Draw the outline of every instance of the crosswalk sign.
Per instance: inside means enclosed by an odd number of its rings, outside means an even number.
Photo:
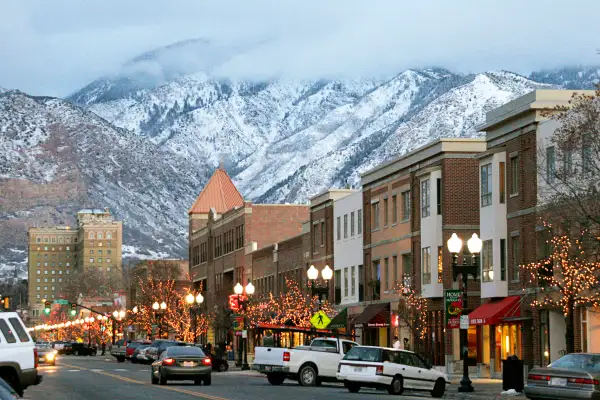
[[[319,310],[311,317],[310,321],[313,327],[314,327],[318,329],[324,329],[328,326],[331,321],[331,320],[327,315],[326,313],[321,310]]]

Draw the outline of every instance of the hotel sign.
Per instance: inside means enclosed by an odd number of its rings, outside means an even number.
[[[444,293],[445,305],[446,327],[450,329],[460,328],[460,317],[462,314],[462,290],[445,290]]]

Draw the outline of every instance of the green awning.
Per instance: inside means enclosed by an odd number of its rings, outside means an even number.
[[[345,308],[333,318],[327,327],[327,329],[345,329],[347,328],[347,324],[348,316],[347,308]]]

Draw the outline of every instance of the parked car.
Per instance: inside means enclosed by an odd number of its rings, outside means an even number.
[[[356,342],[334,338],[315,338],[309,346],[299,346],[291,349],[271,347],[256,347],[253,368],[267,375],[268,382],[274,385],[281,385],[286,378],[297,379],[301,386],[313,386],[325,381],[336,381],[337,366],[339,362],[349,350],[358,345]]]
[[[143,341],[139,340],[141,341],[131,341],[126,347],[125,358],[133,362],[135,362],[135,361],[132,357],[134,353],[135,350],[141,346],[145,345],[149,345],[152,343],[149,341]]]
[[[63,345],[62,349],[58,351],[58,354],[63,355],[71,355],[74,353],[73,346],[72,342],[64,342]]]
[[[528,373],[526,385],[524,389],[526,396],[530,399],[562,399],[566,400],[571,399],[600,399],[600,354],[596,353],[571,353],[560,358],[544,368],[534,368]]]
[[[211,374],[212,368],[210,358],[206,356],[202,350],[194,346],[172,346],[165,349],[160,356],[158,360],[153,363],[151,367],[151,383],[156,384],[165,385],[168,380],[193,380],[195,384],[211,385]]]
[[[27,387],[38,384],[42,381],[42,377],[38,372],[38,354],[34,342],[31,338],[17,312],[0,312],[0,377],[5,381],[22,397]]]
[[[58,351],[49,344],[36,344],[38,355],[38,363],[42,363],[54,366],[56,363],[56,359]]]
[[[406,389],[429,391],[433,397],[441,398],[445,392],[446,384],[450,383],[446,374],[436,370],[415,353],[408,351],[389,348],[369,346],[356,346],[351,349],[339,363],[337,377],[351,393],[356,393],[363,387],[386,389],[390,394],[399,395]]]
[[[0,379],[0,400],[13,400],[18,399],[18,395],[11,386],[6,383],[1,377]]]
[[[71,344],[73,351],[73,355],[78,356],[95,356],[97,353],[97,347],[94,345],[90,345],[87,343],[81,343],[75,342]]]
[[[137,348],[136,348],[133,354],[131,359],[132,363],[139,363],[144,364],[151,363],[151,361],[146,354],[147,349],[151,346],[147,345],[143,345]]]
[[[110,352],[111,356],[115,357],[119,363],[125,362],[126,358],[126,348],[129,342],[129,340],[125,339],[121,339],[117,341],[116,341],[113,345]]]
[[[168,348],[174,346],[184,346],[187,344],[179,341],[164,339],[158,339],[153,341],[149,348],[146,352],[146,355],[150,357],[153,360],[158,360],[161,354]]]

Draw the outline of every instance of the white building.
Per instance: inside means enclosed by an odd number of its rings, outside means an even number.
[[[360,271],[362,271],[363,257],[362,191],[356,191],[356,192],[334,201],[334,258],[335,262],[334,271],[340,271],[341,281],[341,304],[357,303],[359,299]]]

